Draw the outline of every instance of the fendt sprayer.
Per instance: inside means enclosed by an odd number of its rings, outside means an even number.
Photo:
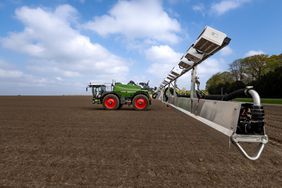
[[[110,84],[110,86],[107,86],[107,84],[98,84],[90,83],[86,89],[91,88],[93,97],[92,100],[93,104],[103,104],[103,107],[108,110],[114,110],[119,109],[125,104],[129,105],[133,105],[134,109],[139,110],[148,110],[151,104],[151,99],[149,93],[149,85],[150,84],[141,82],[139,85],[135,84],[132,80],[128,84],[124,84],[120,83],[119,82]]]
[[[231,142],[235,144],[245,157],[251,160],[257,160],[260,156],[264,148],[268,141],[268,137],[266,134],[264,123],[264,111],[261,103],[259,94],[250,86],[232,92],[224,95],[205,95],[199,88],[200,83],[196,68],[208,58],[229,44],[231,39],[224,33],[208,26],[201,32],[201,33],[194,43],[190,46],[184,55],[180,59],[177,66],[174,67],[160,85],[152,97],[157,98],[166,104],[202,122],[206,125],[222,133],[230,138]],[[191,87],[189,96],[182,96],[177,93],[177,79],[188,72],[191,71]],[[233,101],[236,97],[248,96],[252,98],[253,102],[246,103]],[[249,143],[248,145],[259,146],[255,151],[246,150],[245,143]]]

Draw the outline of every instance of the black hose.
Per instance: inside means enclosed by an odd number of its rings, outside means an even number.
[[[242,97],[245,93],[246,95],[245,90],[247,89],[241,89],[237,90],[228,94],[224,95],[207,95],[202,97],[202,98],[212,100],[218,100],[227,101],[240,97]]]
[[[158,95],[158,93],[153,93],[152,96],[153,99],[156,99]]]
[[[164,94],[164,101],[166,101],[167,103],[168,99],[168,92],[167,94],[168,90],[168,88],[171,95],[173,95],[174,91],[173,87],[172,89],[171,87],[170,90],[168,86],[166,89],[165,87]]]
[[[222,100],[222,99],[224,95],[205,95],[207,96],[203,96],[202,98],[212,100]]]
[[[242,96],[245,94],[245,89],[239,89],[229,94],[223,96],[222,100],[224,101],[228,101]]]
[[[181,97],[190,98],[190,95],[183,95],[176,93],[177,95],[177,97]]]
[[[228,101],[239,97],[243,97],[243,96],[248,94],[249,93],[245,91],[249,90],[247,89],[243,88],[245,89],[239,89],[235,91],[225,95],[200,95],[200,98],[205,99],[211,100],[215,100]],[[164,100],[167,101],[168,101],[168,94],[167,96],[168,86],[164,91]],[[191,96],[189,95],[181,95],[176,92],[177,97],[184,97],[188,98]],[[173,95],[174,91],[174,89],[172,88],[170,88],[170,94]]]

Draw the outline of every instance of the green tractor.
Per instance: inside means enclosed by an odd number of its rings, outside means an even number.
[[[113,110],[120,109],[124,104],[133,105],[134,109],[139,110],[147,110],[151,104],[151,99],[148,90],[149,88],[148,83],[140,83],[139,85],[135,84],[132,80],[127,84],[123,84],[118,82],[116,83],[111,84],[110,89],[105,85],[107,84],[94,84],[90,83],[86,89],[91,88],[93,97],[92,100],[93,104],[103,104],[103,107],[108,110]]]

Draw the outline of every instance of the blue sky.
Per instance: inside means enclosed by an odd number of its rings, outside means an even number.
[[[217,54],[201,64],[198,71],[201,83],[201,88],[205,88],[205,83],[209,77],[218,72],[227,70],[230,63],[236,59],[250,55],[265,53],[270,55],[281,53],[282,34],[282,23],[281,19],[282,1],[277,0],[164,0],[52,0],[0,0],[0,95],[16,95],[20,94],[31,95],[85,94],[85,86],[91,81],[102,82],[110,82],[114,80],[124,82],[131,80],[138,82],[150,80],[151,86],[157,86],[172,68],[177,65],[179,59],[207,24],[224,32],[232,39],[230,45]],[[189,74],[179,80],[180,88],[189,86]]]

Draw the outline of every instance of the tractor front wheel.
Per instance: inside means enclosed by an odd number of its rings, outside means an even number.
[[[142,94],[138,94],[140,95],[136,95],[133,99],[133,105],[136,110],[147,110],[149,105],[149,100],[147,96]]]
[[[118,108],[120,105],[119,99],[116,95],[112,94],[110,94],[106,95],[103,99],[103,105],[105,109],[110,110],[114,110],[118,109]]]

